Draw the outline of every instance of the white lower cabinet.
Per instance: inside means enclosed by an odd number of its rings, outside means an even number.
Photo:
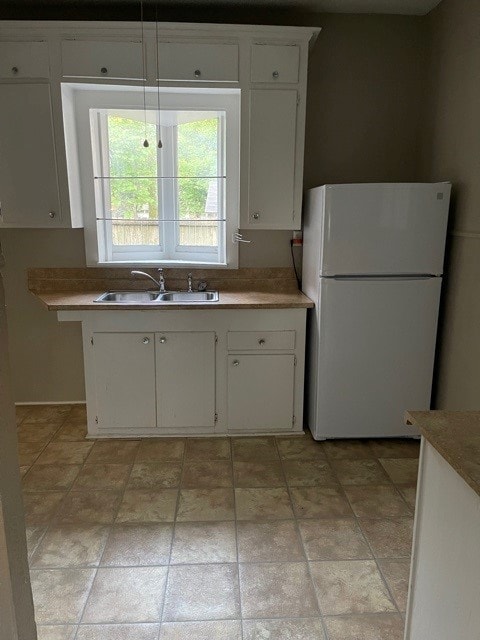
[[[294,400],[295,356],[291,354],[274,355],[258,354],[228,355],[228,429],[234,431],[285,431],[293,428],[294,422]]]

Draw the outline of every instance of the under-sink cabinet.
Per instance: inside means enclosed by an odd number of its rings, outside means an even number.
[[[306,308],[283,309],[132,311],[59,311],[58,318],[64,321],[80,320],[82,324],[88,423],[88,432],[90,437],[185,435],[274,433],[302,431],[303,426],[303,398]]]

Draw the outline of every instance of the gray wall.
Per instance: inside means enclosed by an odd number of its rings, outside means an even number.
[[[330,182],[369,181],[408,181],[417,179],[419,154],[418,142],[421,122],[424,83],[426,22],[424,18],[392,16],[310,15],[287,15],[283,22],[323,26],[311,58],[307,110],[305,187]],[[83,400],[84,392],[80,329],[72,323],[58,323],[55,314],[47,311],[26,291],[25,269],[34,266],[83,266],[85,262],[82,231],[2,230],[0,234],[7,260],[5,277],[15,398],[19,401],[52,401]],[[240,266],[286,266],[290,264],[289,232],[257,232],[244,233],[255,242],[241,247]],[[256,22],[256,15],[248,15],[244,21]]]
[[[444,409],[480,409],[480,139],[480,83],[478,71],[480,67],[480,7],[476,0],[445,0],[427,19],[431,40],[427,113],[429,117],[425,119],[425,135],[423,140],[422,173],[425,180],[452,180],[454,193],[450,224],[453,234],[450,239],[442,316],[443,320],[439,343],[437,406]]]

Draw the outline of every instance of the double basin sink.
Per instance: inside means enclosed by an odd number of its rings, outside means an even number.
[[[169,303],[184,304],[208,302],[217,302],[219,298],[218,291],[174,291],[166,292],[144,291],[141,290],[137,291],[108,291],[96,298],[93,302],[102,303],[143,304],[152,304]]]

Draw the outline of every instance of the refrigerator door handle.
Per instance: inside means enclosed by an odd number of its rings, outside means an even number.
[[[429,274],[407,275],[398,274],[394,275],[373,276],[363,275],[341,275],[331,277],[332,280],[341,281],[410,281],[429,280],[433,278],[441,277],[441,275]]]

